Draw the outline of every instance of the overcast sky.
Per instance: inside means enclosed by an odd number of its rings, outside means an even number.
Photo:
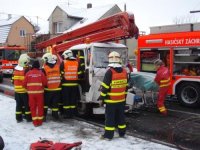
[[[200,13],[190,14],[189,11],[194,10],[200,10],[200,0],[0,0],[0,19],[3,15],[3,13],[17,14],[27,16],[38,16],[39,20],[37,21],[43,20],[47,20],[53,10],[57,6],[55,5],[65,4],[67,8],[69,2],[69,7],[82,8],[86,7],[87,3],[92,3],[93,7],[101,5],[110,4],[118,4],[121,9],[124,10],[124,5],[126,2],[127,10],[135,14],[136,22],[140,30],[144,31],[149,32],[149,27],[154,26],[167,25],[175,23],[176,18],[183,20],[186,18],[190,18],[191,21],[194,22],[200,21]]]

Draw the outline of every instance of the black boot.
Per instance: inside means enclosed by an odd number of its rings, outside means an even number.
[[[32,122],[31,114],[27,114],[29,115],[26,115],[26,121],[28,122]]]
[[[19,123],[23,121],[23,119],[22,114],[16,114],[16,119],[17,123]]]

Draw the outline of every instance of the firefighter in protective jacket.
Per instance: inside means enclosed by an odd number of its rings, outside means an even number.
[[[119,128],[118,129],[119,135],[120,137],[124,137],[126,131],[125,116],[124,112],[125,110],[125,103],[127,88],[127,83],[128,77],[125,67],[124,69],[120,63],[121,61],[119,53],[118,53],[114,51],[109,54],[109,64],[108,66],[109,68],[106,73],[102,83],[101,86],[101,93],[99,99],[101,102],[102,100],[105,105],[106,103],[105,116],[105,132],[102,138],[105,138],[110,140],[112,139],[114,135],[115,127]]]
[[[43,110],[44,104],[44,87],[46,86],[47,82],[46,78],[43,72],[39,69],[40,67],[39,61],[37,60],[36,60],[33,62],[32,69],[27,72],[25,78],[24,82],[24,86],[27,90],[29,98],[29,104],[31,112],[33,124],[34,126],[38,126],[42,125],[43,120],[44,108]]]
[[[157,106],[161,114],[166,115],[167,115],[167,110],[164,104],[164,101],[167,95],[168,90],[170,85],[170,75],[169,70],[166,66],[165,68],[163,61],[162,63],[162,60],[159,59],[154,62],[156,70],[157,70],[157,72],[156,76],[154,80],[159,86],[159,91],[157,103]]]
[[[25,116],[25,117],[28,123],[29,122],[31,121],[31,114],[28,102],[28,97],[26,89],[23,86],[23,81],[25,77],[25,73],[28,71],[26,69],[30,59],[28,55],[26,54],[22,54],[19,59],[18,61],[18,65],[14,68],[13,77],[12,75],[12,80],[11,80],[14,85],[15,96],[16,104],[16,119],[18,123],[23,121],[23,117],[22,116],[24,112]]]
[[[63,113],[63,102],[61,97],[60,97],[58,105],[59,105],[59,111],[62,116]],[[58,57],[57,56],[53,54],[52,57],[56,62],[57,64],[58,62]],[[62,96],[62,95],[63,94],[59,95]],[[60,91],[60,93],[61,93],[61,92]]]
[[[66,50],[62,55],[64,59],[62,63],[61,64],[60,68],[62,76],[62,92],[63,104],[64,118],[70,118],[77,113],[77,103],[80,98],[79,86],[78,81],[80,72],[79,71],[79,66],[78,62],[73,56],[73,54],[71,50]]]
[[[85,61],[84,54],[82,50],[80,50],[79,52],[78,50],[77,60],[79,64],[80,73],[79,76],[79,82],[81,89],[82,93],[88,92],[89,90],[89,89],[86,84],[84,78],[85,80]]]
[[[45,53],[42,58],[44,62],[43,70],[47,78],[47,87],[45,88],[44,99],[44,120],[46,120],[46,116],[47,114],[48,108],[51,108],[52,112],[52,115],[56,121],[57,120],[59,119],[58,111],[59,113],[59,104],[58,106],[59,101],[61,98],[61,80],[60,69],[60,65],[57,64],[55,59],[51,53]]]

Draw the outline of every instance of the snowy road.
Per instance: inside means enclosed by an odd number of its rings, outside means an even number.
[[[86,123],[74,120],[65,120],[62,122],[57,122],[49,121],[45,123],[39,127],[34,127],[31,123],[27,123],[25,120],[21,123],[16,123],[15,116],[15,101],[11,98],[0,94],[0,104],[1,108],[0,117],[1,122],[0,125],[0,135],[4,138],[5,146],[4,150],[28,150],[31,143],[37,141],[41,138],[52,140],[55,142],[62,142],[71,143],[75,142],[82,141],[82,149],[85,150],[127,150],[172,150],[173,148],[147,141],[132,137],[128,136],[124,139],[116,137],[118,136],[115,133],[115,138],[111,141],[100,140],[99,137],[103,133],[103,129]]]

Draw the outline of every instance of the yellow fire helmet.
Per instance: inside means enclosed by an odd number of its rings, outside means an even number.
[[[18,61],[18,65],[22,67],[25,67],[30,61],[30,57],[26,54],[21,54],[19,60]]]
[[[46,53],[42,56],[42,60],[45,62],[43,63],[46,63],[52,60],[52,54],[50,53]]]
[[[52,57],[53,60],[57,61],[57,59],[58,59],[56,55],[53,54]]]
[[[109,63],[120,63],[121,61],[120,54],[118,52],[114,51],[110,53],[108,57]]]
[[[62,55],[64,59],[75,59],[73,56],[73,54],[71,50],[65,50]]]

